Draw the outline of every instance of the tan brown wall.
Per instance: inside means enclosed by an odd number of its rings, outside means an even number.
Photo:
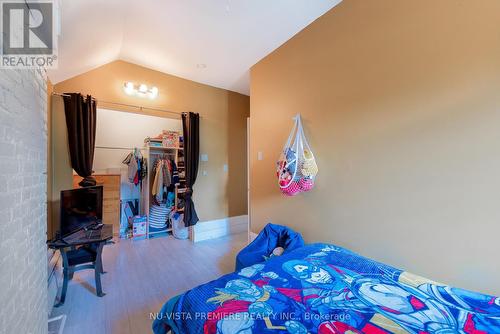
[[[72,188],[72,170],[68,150],[68,142],[63,103],[61,97],[52,95],[55,89],[50,80],[47,80],[47,122],[48,126],[47,151],[47,168],[48,172],[47,179],[47,239],[53,239],[59,228],[60,210],[60,191]]]
[[[200,171],[195,187],[195,202],[198,214],[202,221],[247,214],[246,204],[247,200],[246,191],[239,190],[246,185],[246,175],[244,170],[239,169],[240,160],[247,157],[239,152],[246,149],[246,132],[234,131],[241,128],[241,122],[245,122],[249,112],[249,97],[236,93],[186,80],[122,61],[116,61],[55,85],[55,92],[79,92],[97,97],[98,107],[142,113],[140,110],[120,107],[103,103],[107,101],[177,111],[192,111],[200,114],[200,152],[208,154],[209,162],[200,162]],[[128,81],[159,87],[158,99],[152,100],[129,96],[123,92],[123,84]],[[167,117],[176,117],[170,114],[143,110],[148,114]],[[224,164],[229,164],[228,172],[224,172]],[[208,176],[202,176],[202,170],[208,171]]]
[[[303,233],[307,241],[326,241],[350,248],[365,255],[428,277],[470,289],[500,294],[500,268],[498,264],[500,221],[500,1],[427,0],[417,1],[383,0],[377,1],[345,0],[251,69],[251,228],[255,233],[267,222],[289,225]],[[291,128],[291,116],[302,112],[305,127],[320,168],[316,187],[312,192],[288,199],[280,195],[275,179],[275,162]],[[257,151],[264,151],[264,161],[257,161]]]
[[[250,111],[249,98],[244,95],[231,92],[228,96],[228,108],[230,111],[228,114],[228,121],[231,125],[228,130],[228,159],[229,163],[228,176],[228,185],[227,192],[229,201],[228,206],[229,216],[236,216],[248,213],[247,202],[247,140],[246,136],[247,130],[247,118],[250,116],[249,111]]]
[[[54,237],[59,228],[60,218],[60,192],[63,190],[72,189],[73,176],[73,172],[68,151],[68,140],[64,110],[64,106],[62,97],[56,96],[51,96],[51,108],[49,113],[50,123],[49,123],[50,150],[49,154],[50,166],[48,174],[48,179],[50,191],[49,195],[50,209],[51,212],[49,217],[50,227],[50,233],[47,234],[49,238]]]

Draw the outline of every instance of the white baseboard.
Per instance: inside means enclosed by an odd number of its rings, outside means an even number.
[[[256,238],[258,234],[253,232],[249,231],[248,236],[248,243],[250,243]]]
[[[248,232],[248,215],[243,215],[241,216],[237,216],[208,221],[198,223],[194,226],[192,238],[193,242],[197,242],[221,237],[233,234]]]

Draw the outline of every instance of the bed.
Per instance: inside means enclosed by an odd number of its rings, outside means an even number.
[[[266,262],[247,267],[195,288],[171,299],[162,308],[153,323],[154,334],[166,334],[169,330],[176,334],[189,334],[200,333],[209,334],[290,333],[295,334],[318,333],[344,333],[348,334],[367,333],[379,334],[388,333],[465,333],[469,334],[500,333],[500,298],[451,287],[394,268],[363,257],[346,249],[328,244],[310,244],[282,256],[269,258]]]

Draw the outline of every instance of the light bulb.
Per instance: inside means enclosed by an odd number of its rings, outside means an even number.
[[[139,92],[144,94],[147,93],[148,90],[147,85],[143,84],[142,83],[139,87]]]
[[[153,99],[157,97],[158,95],[158,88],[156,87],[152,87],[150,91],[150,98]]]
[[[131,82],[126,82],[124,86],[124,90],[126,94],[130,95],[134,94],[134,84]]]

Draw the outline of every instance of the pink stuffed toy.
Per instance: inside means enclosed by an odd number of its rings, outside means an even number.
[[[300,192],[300,188],[299,184],[295,181],[293,181],[285,188],[281,188],[282,193],[288,196],[293,196],[299,193]]]
[[[314,186],[314,182],[312,179],[308,178],[302,178],[298,183],[301,190],[305,192],[308,191],[310,191]]]

